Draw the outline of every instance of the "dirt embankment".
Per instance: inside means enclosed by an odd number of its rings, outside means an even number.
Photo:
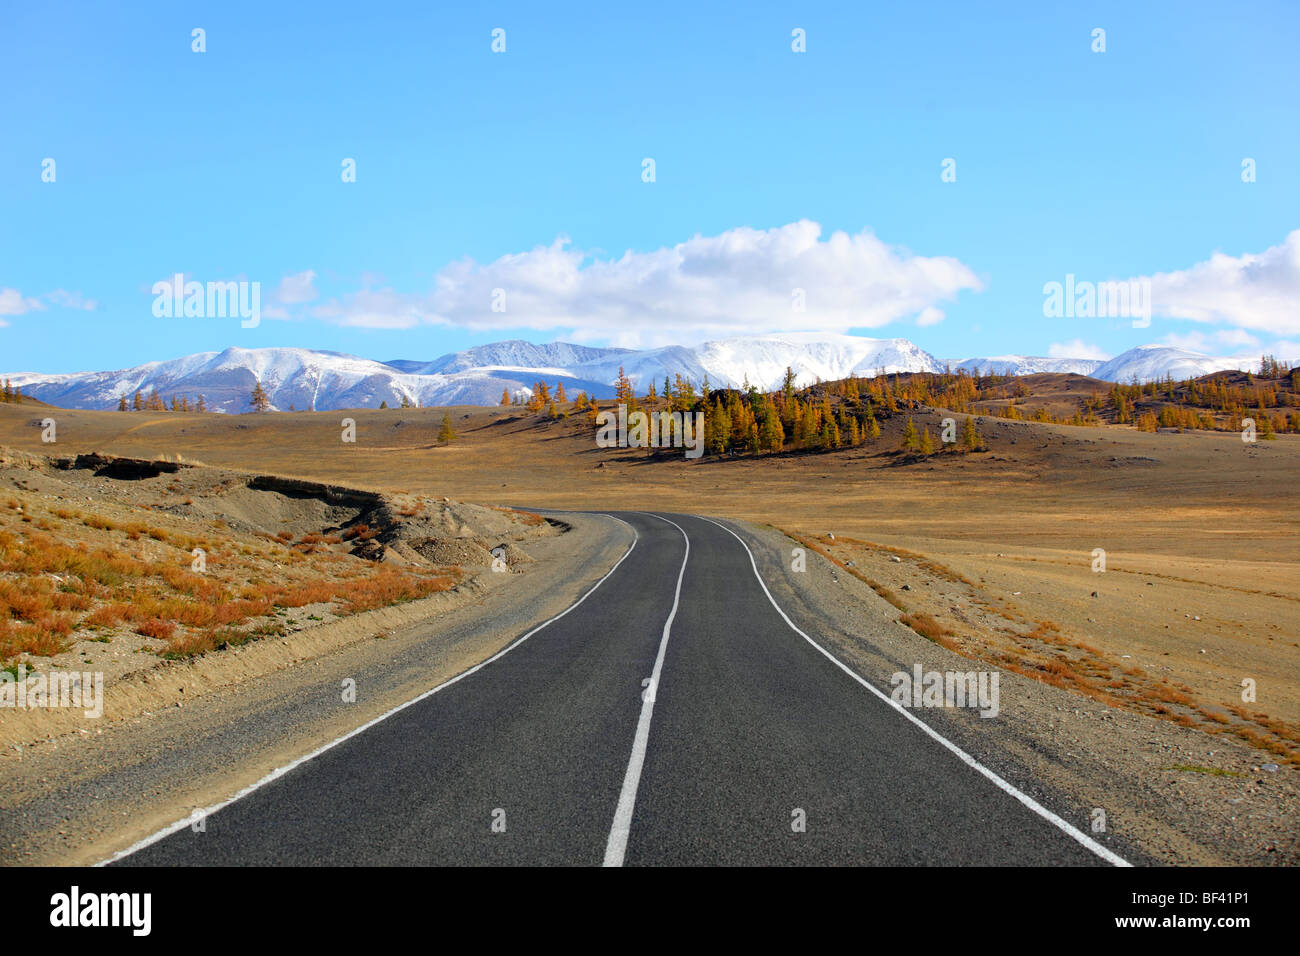
[[[87,676],[86,693],[103,683],[101,707],[119,720],[155,708],[181,705],[206,688],[242,679],[418,619],[474,597],[530,565],[529,543],[556,534],[558,526],[532,514],[418,495],[389,493],[297,479],[205,467],[192,462],[87,454],[55,459],[0,448],[0,665],[35,688],[69,672]],[[15,707],[0,709],[0,746],[13,747],[65,733],[95,732],[79,708]]]

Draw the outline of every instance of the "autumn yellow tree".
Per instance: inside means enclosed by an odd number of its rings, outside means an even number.
[[[631,383],[625,372],[624,366],[620,366],[616,383],[616,401],[620,404],[630,404],[633,397],[633,388]]]
[[[909,416],[906,422],[900,448],[904,451],[913,451],[917,449],[918,445],[918,440],[917,431],[913,419]]]

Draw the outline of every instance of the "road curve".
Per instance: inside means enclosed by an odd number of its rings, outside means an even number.
[[[114,858],[114,865],[647,865],[726,864],[1104,865],[1124,862],[1042,808],[866,686],[800,631],[768,595],[742,539],[719,523],[698,516],[612,513],[635,530],[636,540],[612,572],[559,617],[534,628],[491,660],[292,766],[205,815],[201,828],[178,824]]]

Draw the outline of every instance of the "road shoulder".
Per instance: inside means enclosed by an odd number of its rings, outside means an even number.
[[[1293,824],[1300,799],[1287,774],[1261,771],[1266,756],[1232,740],[1106,706],[1088,698],[1004,670],[999,676],[1000,706],[996,717],[984,718],[974,708],[928,707],[913,712],[940,734],[1050,810],[1134,863],[1195,865],[1292,864],[1300,860],[1300,837]],[[774,598],[794,621],[833,654],[887,695],[895,688],[891,678],[895,673],[980,671],[990,666],[957,654],[926,639],[898,620],[901,612],[844,569],[769,526],[724,521],[745,539]],[[801,551],[806,571],[792,570]]]

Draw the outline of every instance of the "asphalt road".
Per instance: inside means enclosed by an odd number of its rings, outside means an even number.
[[[770,599],[740,538],[716,523],[694,516],[618,513],[638,536],[631,549],[607,577],[562,616],[533,630],[489,662],[352,735],[205,816],[201,833],[182,825],[121,857],[114,865],[601,865],[752,864],[1107,865],[1118,861],[870,690],[799,632]]]

